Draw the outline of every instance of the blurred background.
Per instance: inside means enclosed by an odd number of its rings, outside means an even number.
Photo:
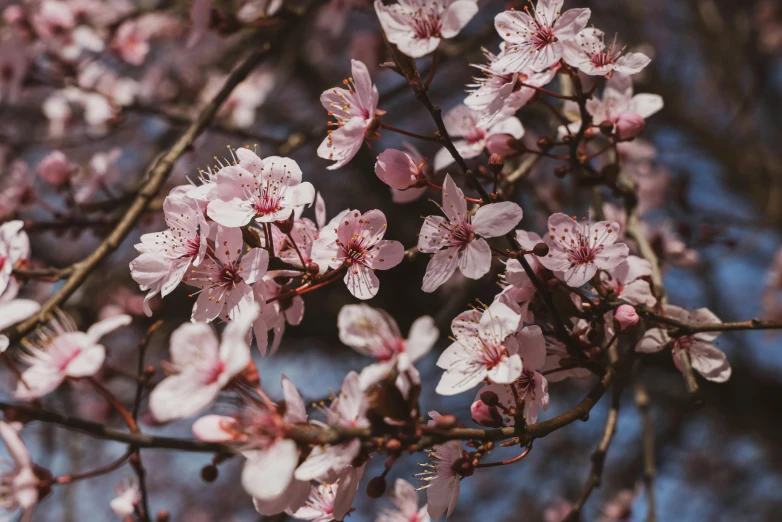
[[[635,91],[661,94],[666,107],[650,119],[639,146],[647,155],[635,168],[647,232],[664,264],[664,280],[672,305],[711,308],[723,321],[782,317],[782,259],[778,255],[782,217],[782,4],[774,1],[654,0],[570,0],[565,7],[591,7],[591,23],[654,60],[635,80]],[[27,221],[36,266],[66,266],[90,253],[116,221],[116,206],[76,216],[63,200],[84,197],[91,202],[114,201],[131,192],[156,154],[170,145],[236,58],[264,41],[266,28],[231,26],[241,2],[215,0],[209,29],[189,48],[191,2],[106,2],[96,2],[116,16],[99,26],[111,32],[140,13],[166,13],[147,53],[135,64],[109,43],[87,64],[45,59],[45,53],[4,39],[0,51],[0,69],[18,71],[19,54],[30,58],[18,96],[2,98],[0,125],[0,221],[17,216]],[[351,57],[366,62],[380,91],[385,122],[420,133],[431,133],[435,126],[400,77],[377,66],[386,60],[376,16],[368,0],[321,0],[291,29],[272,36],[283,40],[176,168],[163,195],[227,154],[226,146],[256,145],[261,156],[277,154],[293,157],[326,200],[329,218],[344,208],[382,209],[390,219],[387,237],[413,247],[422,219],[436,209],[426,197],[405,205],[393,203],[389,189],[374,174],[375,156],[387,147],[401,148],[400,136],[386,133],[343,168],[331,172],[315,152],[326,131],[327,114],[318,101],[321,92],[349,77]],[[658,521],[776,521],[782,519],[782,418],[777,402],[782,395],[782,338],[766,332],[723,333],[718,343],[731,362],[734,374],[725,385],[700,381],[705,405],[694,407],[668,352],[646,357],[640,377],[649,389],[656,442]],[[609,400],[604,398],[584,424],[579,422],[537,441],[530,456],[517,465],[483,470],[462,482],[462,495],[451,521],[537,521],[563,498],[575,502],[590,469],[590,455],[599,441]],[[161,212],[150,212],[124,244],[68,302],[66,309],[85,327],[102,315],[134,313],[134,326],[104,339],[109,353],[104,377],[110,388],[130,403],[136,385],[122,371],[134,371],[139,338],[153,319],[166,320],[151,342],[148,363],[167,359],[169,332],[189,318],[192,302],[184,288],[153,304],[154,317],[145,318],[128,267],[140,234],[163,229]],[[310,401],[338,388],[345,373],[370,362],[338,342],[336,319],[340,307],[356,300],[340,284],[307,295],[304,322],[288,329],[278,354],[264,359],[255,351],[264,389],[279,398],[279,377],[285,372]],[[419,291],[427,259],[419,255],[382,274],[379,295],[368,304],[392,313],[404,333],[416,317],[432,314],[441,330],[441,342],[419,365],[424,383],[423,409],[453,413],[469,427],[470,392],[446,400],[432,392],[441,372],[433,364],[446,344],[451,319],[475,299],[491,302],[502,265],[478,282],[457,276],[432,295]],[[152,511],[168,510],[175,522],[261,521],[238,482],[239,458],[221,465],[219,478],[209,485],[199,478],[211,456],[144,450]],[[585,505],[583,520],[599,520],[611,500],[630,489],[626,520],[646,520],[640,418],[629,388],[622,396],[617,435],[608,453],[602,484]],[[443,42],[430,97],[446,110],[462,102],[483,46],[494,51],[500,42],[491,22],[496,13],[522,3],[484,0],[478,15],[457,38]],[[36,423],[23,432],[35,461],[59,474],[84,470],[122,455],[125,447]],[[514,195],[526,213],[520,228],[540,232],[552,210],[584,215],[591,202],[591,192],[553,175],[554,166],[543,161],[517,183]],[[35,520],[58,522],[114,519],[108,505],[115,486],[130,472],[121,470],[99,479],[58,488],[37,510]],[[45,408],[122,426],[90,388],[69,385],[42,400]],[[53,150],[62,150],[86,178],[72,195],[39,176],[36,165]],[[87,86],[92,63],[100,65],[93,88],[109,100],[109,118],[95,117],[96,101],[69,101],[67,118],[56,103],[67,85]],[[552,384],[548,419],[574,406],[594,384],[589,378]],[[557,123],[536,104],[519,111],[529,140],[551,133]],[[371,500],[361,493],[349,521],[372,521],[388,499]],[[191,420],[145,427],[149,432],[189,438]],[[388,477],[410,479],[426,455],[405,456]],[[44,300],[58,285],[29,282],[25,295]],[[383,469],[377,458],[368,466],[365,481]],[[414,143],[431,160],[437,148],[428,143]],[[65,226],[48,206],[60,209],[73,225]],[[14,379],[6,374],[6,398]],[[418,67],[428,71],[428,57]],[[113,83],[99,79],[114,74]]]

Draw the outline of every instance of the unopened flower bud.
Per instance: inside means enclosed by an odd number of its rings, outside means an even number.
[[[42,159],[37,166],[37,171],[40,177],[53,186],[59,187],[67,183],[71,175],[72,171],[68,158],[60,150],[55,150]]]
[[[502,155],[496,153],[492,153],[488,161],[488,164],[494,174],[499,174],[502,170],[504,166],[504,159]]]
[[[545,152],[545,151],[549,150],[552,146],[552,141],[550,138],[546,137],[542,137],[537,141],[537,145],[540,150]]]
[[[402,151],[394,149],[387,149],[378,155],[375,167],[375,172],[379,179],[391,187],[400,190],[408,188],[416,182],[419,171],[418,166],[408,154]]]
[[[473,421],[480,425],[487,427],[498,428],[503,426],[504,422],[496,407],[497,406],[490,406],[481,400],[478,400],[473,403],[470,408]]]
[[[386,482],[384,477],[380,476],[376,476],[370,480],[367,486],[367,495],[371,498],[377,498],[381,497],[384,493],[386,489]]]
[[[314,275],[319,273],[320,269],[318,264],[314,262],[310,262],[307,266],[307,271],[310,275]]]
[[[457,420],[455,416],[450,414],[446,414],[439,417],[435,424],[437,428],[442,429],[451,429],[457,424]]]
[[[633,306],[627,304],[623,304],[616,309],[614,313],[614,319],[619,326],[621,332],[638,324],[639,320],[640,319]]]
[[[209,483],[213,482],[217,479],[218,475],[218,469],[214,464],[210,464],[203,467],[201,471],[201,477],[204,481]]]
[[[549,251],[549,247],[546,243],[540,242],[534,246],[532,251],[534,255],[540,257],[544,257],[548,255]]]
[[[484,403],[489,406],[497,406],[499,403],[499,399],[498,395],[494,392],[486,390],[480,394],[480,400]]]
[[[629,141],[641,134],[645,127],[644,119],[639,115],[632,113],[624,113],[617,118],[615,122],[615,129],[617,137],[620,141]]]
[[[599,128],[601,133],[607,136],[609,136],[613,133],[614,125],[610,120],[604,120],[604,121],[600,123]]]
[[[156,518],[156,522],[170,522],[171,518],[170,519],[170,515],[167,510],[162,510],[160,511],[159,511]]]
[[[594,128],[590,127],[585,130],[584,135],[584,139],[589,140],[595,137],[596,132]]]
[[[388,440],[385,444],[386,451],[387,450],[391,452],[395,452],[401,450],[402,446],[401,440],[394,438]]]
[[[495,134],[488,137],[486,141],[486,146],[490,154],[496,154],[502,156],[509,156],[517,152],[513,144],[517,140],[509,134]]]

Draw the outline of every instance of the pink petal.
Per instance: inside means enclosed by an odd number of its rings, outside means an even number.
[[[485,237],[496,237],[504,235],[511,231],[519,222],[523,216],[523,211],[515,202],[507,202],[494,203],[481,206],[476,213],[472,221],[473,226],[476,233]]]
[[[459,259],[457,246],[439,251],[429,260],[423,280],[422,289],[425,292],[430,293],[434,291],[447,281],[454,273],[458,265]]]
[[[487,242],[484,239],[480,238],[470,242],[463,251],[461,251],[458,257],[458,265],[460,270],[464,276],[473,279],[479,279],[489,271],[491,266],[491,250]]]
[[[243,468],[242,477],[242,486],[250,495],[261,500],[273,499],[279,497],[287,488],[293,478],[293,474],[298,464],[299,452],[296,442],[289,439],[278,439],[271,445],[263,450],[252,451]]]

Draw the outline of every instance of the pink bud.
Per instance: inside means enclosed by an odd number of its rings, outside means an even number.
[[[490,154],[496,154],[505,157],[518,153],[518,146],[513,146],[519,141],[509,134],[493,134],[486,139],[486,146]]]
[[[7,23],[11,25],[20,24],[20,25],[24,23],[26,19],[25,11],[21,6],[17,5],[12,5],[3,10],[3,18]]]
[[[375,167],[375,171],[379,179],[391,187],[397,189],[405,189],[414,184],[419,171],[415,162],[407,153],[394,149],[387,149],[379,155]]]
[[[617,117],[617,118],[614,122],[616,135],[620,141],[627,141],[636,138],[645,129],[645,123],[642,117],[633,113],[624,113]]]
[[[471,414],[473,421],[480,425],[490,427],[501,427],[504,423],[496,408],[489,406],[479,399],[471,405]]]
[[[52,185],[57,187],[61,186],[67,182],[71,174],[72,169],[66,156],[61,151],[55,150],[42,159],[38,165],[37,169],[39,176]]]
[[[634,326],[639,322],[639,317],[633,306],[624,304],[615,309],[614,318],[619,325],[621,331]]]

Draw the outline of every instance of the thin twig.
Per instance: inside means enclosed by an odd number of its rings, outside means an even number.
[[[647,507],[647,522],[656,522],[654,482],[656,473],[655,456],[654,427],[649,414],[649,399],[648,394],[643,384],[640,379],[636,379],[634,399],[642,418],[643,438],[644,482],[646,491]]]

